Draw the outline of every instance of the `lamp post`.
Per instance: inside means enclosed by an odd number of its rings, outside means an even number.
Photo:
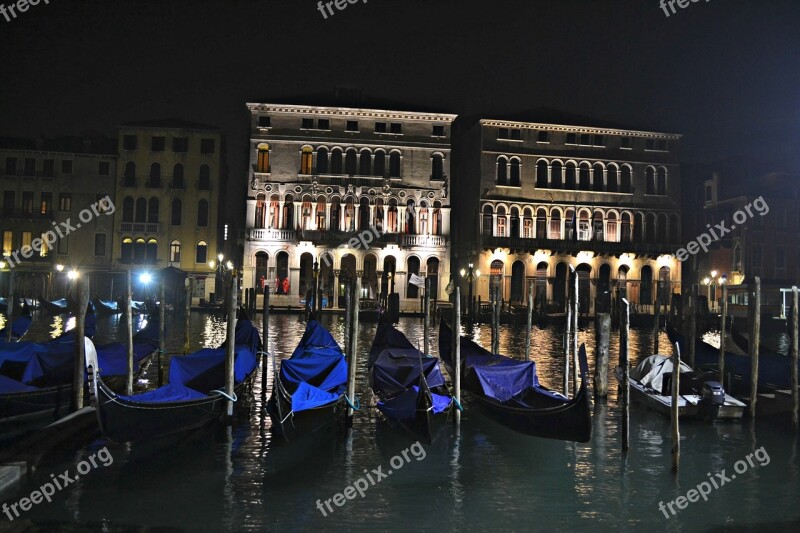
[[[463,278],[467,277],[466,276],[466,271],[463,267],[459,272],[459,277],[457,287],[462,288],[461,285]]]
[[[703,279],[703,285],[704,283],[707,287],[707,301],[710,309],[711,307],[712,309],[711,300],[711,280],[708,276]]]

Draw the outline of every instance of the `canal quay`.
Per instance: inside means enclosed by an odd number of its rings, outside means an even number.
[[[670,421],[634,404],[630,411],[630,451],[621,453],[620,404],[612,375],[607,403],[592,402],[592,441],[582,444],[526,436],[514,432],[483,416],[466,397],[460,429],[451,422],[434,445],[416,445],[407,435],[385,425],[371,404],[365,357],[376,331],[376,324],[361,324],[358,330],[359,354],[356,392],[361,404],[350,431],[344,429],[288,443],[274,435],[264,409],[260,374],[252,398],[230,427],[215,426],[172,437],[119,445],[105,442],[96,427],[43,453],[19,486],[2,494],[2,501],[10,506],[62,473],[74,473],[90,456],[102,459],[86,473],[12,521],[0,516],[1,531],[251,531],[372,530],[565,531],[697,531],[796,530],[800,525],[800,464],[796,437],[783,423],[746,419],[740,422],[682,422],[680,473],[671,471]],[[542,384],[558,390],[563,379],[562,327],[551,325],[533,330],[531,351]],[[300,315],[271,315],[268,348],[279,359],[288,358],[303,335],[306,323]],[[222,315],[192,313],[190,321],[191,350],[219,345],[227,335]],[[386,475],[331,512],[317,506],[376,469]],[[525,344],[525,326],[500,325],[500,353],[522,356]],[[651,354],[653,328],[630,329],[630,349],[632,364]],[[98,318],[96,343],[121,339],[126,326],[116,317]],[[44,317],[35,321],[26,339],[45,341],[62,327],[63,320]],[[183,317],[167,318],[167,353],[183,353]],[[414,343],[422,343],[423,325],[419,318],[402,317],[397,326]],[[591,323],[579,331],[579,342],[586,344],[590,371],[594,369],[595,327]],[[344,336],[344,316],[324,315],[320,321],[341,344]],[[137,389],[153,388],[158,369],[152,364],[136,385]],[[472,336],[481,345],[490,346],[490,326],[476,324]],[[619,334],[611,331],[611,369],[617,364]],[[669,338],[661,331],[661,352],[671,355]],[[432,355],[437,356],[437,326],[431,329]],[[707,501],[696,494],[707,486]],[[252,322],[261,331],[260,314]],[[272,389],[269,371],[266,387]]]

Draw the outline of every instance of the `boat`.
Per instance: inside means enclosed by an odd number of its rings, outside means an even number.
[[[156,389],[131,395],[116,394],[107,384],[101,362],[87,354],[86,361],[91,402],[95,408],[100,429],[107,440],[118,443],[145,440],[189,431],[212,423],[225,416],[228,399],[242,404],[249,393],[258,365],[258,355],[261,349],[259,333],[248,319],[241,318],[237,321],[234,340],[228,339],[219,348],[205,348],[185,356],[173,356],[170,360],[169,383]],[[224,392],[227,343],[234,341],[234,394],[231,398]]]
[[[345,396],[348,377],[348,365],[342,350],[327,330],[317,320],[309,320],[302,338],[289,359],[283,360],[275,376],[272,394],[267,405],[267,410],[272,420],[272,428],[288,441],[334,426],[343,420],[347,408]]]
[[[0,347],[0,422],[5,423],[51,415],[55,418],[69,406],[72,398],[75,350],[75,331],[71,330],[63,335],[47,343],[18,342]],[[120,342],[96,347],[92,344],[100,366],[109,377],[111,387],[118,389],[123,388],[127,380],[127,346]],[[134,377],[138,377],[158,349],[158,323],[154,320],[134,336]],[[87,333],[94,333],[87,327]]]
[[[365,299],[359,301],[359,321],[363,323],[377,323],[380,318],[382,310],[380,303],[377,300]]]
[[[25,309],[21,315],[11,322],[11,342],[17,342],[26,334],[32,323],[32,320],[29,309]],[[0,330],[0,350],[3,344],[9,342],[9,329],[7,325]]]
[[[377,408],[390,424],[400,426],[417,439],[429,444],[434,442],[444,429],[456,402],[448,389],[439,365],[439,359],[425,354],[414,347],[404,335],[390,324],[382,322],[378,327],[370,352],[368,363],[370,387],[377,398]]]
[[[721,384],[715,380],[714,372],[697,372],[681,360],[678,406],[679,418],[694,418],[712,420],[741,420],[747,405],[725,393]],[[672,378],[674,371],[673,359],[667,355],[656,354],[643,359],[629,374],[628,380],[630,384],[631,399],[644,405],[667,418],[671,417],[672,401]],[[622,367],[617,367],[614,372],[619,384],[623,383]]]
[[[95,298],[93,301],[97,314],[103,316],[118,314],[122,312],[122,308],[117,301],[109,300],[108,301]]]
[[[534,361],[523,361],[492,353],[462,335],[461,340],[462,368],[461,385],[488,417],[517,432],[532,436],[569,441],[588,442],[591,438],[592,425],[586,377],[588,373],[585,346],[581,345],[579,352],[581,383],[576,395],[571,399],[540,385]],[[450,375],[454,376],[454,363],[452,351],[452,331],[445,322],[441,320],[439,336],[440,354]]]
[[[40,307],[52,316],[57,316],[69,312],[69,304],[68,300],[64,298],[56,300],[50,301],[46,300],[42,298],[39,298]]]

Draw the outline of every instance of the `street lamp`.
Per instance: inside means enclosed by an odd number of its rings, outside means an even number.
[[[77,270],[73,269],[74,270],[70,270],[67,274],[67,276],[69,280],[73,281],[79,277],[79,273]]]

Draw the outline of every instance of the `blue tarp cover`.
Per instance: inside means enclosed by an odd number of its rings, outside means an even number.
[[[317,320],[311,320],[307,325],[304,335],[290,358],[281,362],[280,377],[283,384],[292,393],[292,411],[297,412],[318,407],[336,401],[344,391],[347,382],[348,366],[341,349],[328,331]]]
[[[421,352],[413,348],[408,349],[390,348],[382,351],[375,361],[372,370],[372,388],[380,396],[386,398],[392,397],[419,384],[421,369],[424,369],[425,377],[429,387],[434,388],[445,384],[444,376],[441,372],[438,359],[424,356]]]
[[[27,332],[30,327],[33,319],[28,315],[24,315],[19,317],[12,322],[11,329],[13,337],[18,338],[22,337]],[[7,326],[0,330],[0,342],[7,340],[8,336],[8,331]]]
[[[368,367],[372,367],[375,361],[382,351],[388,348],[411,349],[417,348],[408,340],[404,334],[395,328],[390,323],[380,322],[369,354]]]
[[[6,376],[0,375],[0,394],[5,394],[23,392],[32,392],[38,390],[36,387],[29,386],[21,383]]]
[[[377,403],[378,409],[386,415],[388,419],[397,420],[415,420],[416,414],[419,387],[415,386],[388,400],[382,400]],[[433,404],[432,412],[435,414],[446,411],[452,402],[452,397],[431,393]]]

